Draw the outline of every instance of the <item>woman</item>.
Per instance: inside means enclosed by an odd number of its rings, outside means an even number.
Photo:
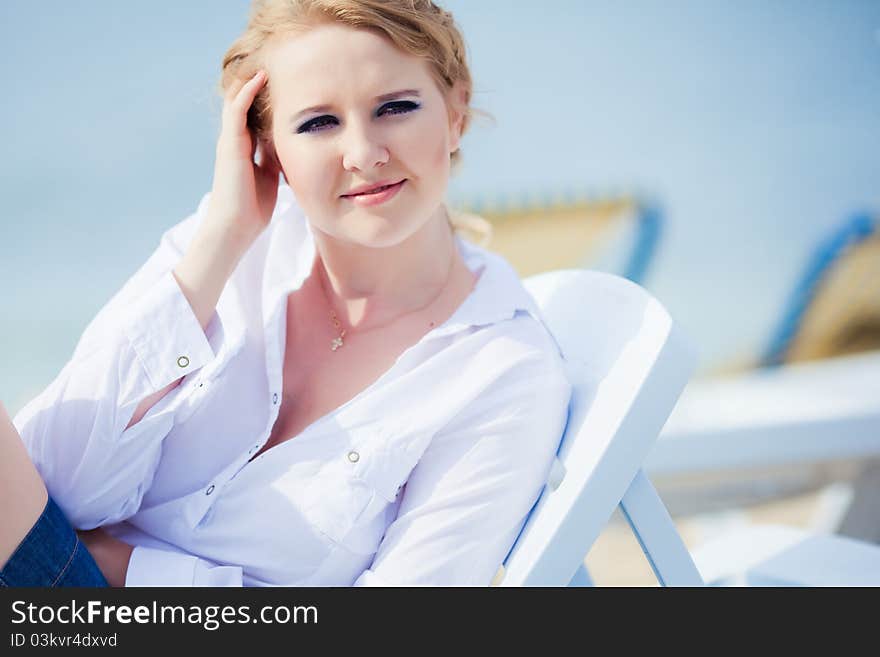
[[[559,350],[509,263],[454,233],[443,198],[470,115],[471,83],[460,33],[449,13],[423,0],[268,0],[254,3],[248,27],[223,59],[224,105],[213,184],[194,214],[165,233],[157,250],[90,323],[59,378],[19,413],[14,423],[47,490],[45,508],[30,533],[63,513],[86,544],[83,571],[92,557],[109,585],[242,586],[281,585],[490,585],[544,484],[566,421],[570,391]],[[30,541],[24,540],[9,560],[14,572],[28,571]],[[3,540],[14,549],[27,522],[20,520]],[[30,514],[41,504],[40,485],[31,485]]]

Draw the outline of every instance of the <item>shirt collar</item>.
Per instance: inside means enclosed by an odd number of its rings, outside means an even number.
[[[525,288],[515,270],[503,257],[471,242],[456,234],[454,239],[470,271],[482,271],[475,288],[448,320],[424,336],[424,340],[451,334],[473,327],[491,324],[513,318],[518,311],[525,311],[541,322],[540,313],[534,300]],[[272,312],[280,296],[285,296],[302,285],[310,273],[316,250],[311,227],[288,185],[282,183],[279,187],[275,211],[267,231],[268,247],[263,285],[263,308],[266,313]]]

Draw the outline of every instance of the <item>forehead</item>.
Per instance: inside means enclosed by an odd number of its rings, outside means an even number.
[[[302,34],[290,35],[279,39],[267,54],[267,65],[276,101],[298,103],[324,102],[329,96],[341,92],[374,95],[389,91],[388,86],[410,87],[432,83],[427,61],[399,50],[385,37],[370,31],[332,23],[317,26]]]

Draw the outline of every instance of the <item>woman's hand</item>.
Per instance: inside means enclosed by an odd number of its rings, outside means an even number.
[[[124,587],[129,561],[134,547],[112,536],[100,527],[95,529],[85,531],[77,530],[77,534],[92,556],[108,583],[113,587]]]
[[[227,90],[224,101],[221,132],[217,144],[214,177],[209,208],[206,219],[207,229],[235,235],[245,250],[268,224],[276,203],[280,167],[275,152],[269,144],[261,142],[258,149],[255,138],[247,124],[248,111],[267,80],[267,72],[261,71],[248,80],[236,79]],[[256,150],[260,150],[260,164],[255,161]]]
[[[172,271],[203,329],[208,325],[224,288],[239,261],[270,220],[277,200],[280,167],[274,152],[268,144],[262,144],[261,163],[257,165],[253,159],[256,149],[255,141],[247,124],[247,113],[266,78],[256,76],[247,81],[237,80],[228,89],[224,103],[221,134],[218,140],[213,186],[206,214],[181,260]],[[159,392],[156,399],[149,398],[136,410],[144,412],[171,388]]]

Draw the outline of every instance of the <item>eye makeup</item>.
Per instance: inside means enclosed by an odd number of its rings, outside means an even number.
[[[380,108],[378,112],[379,116],[390,115],[400,115],[412,112],[420,108],[421,104],[411,101],[397,101],[387,103]],[[337,119],[330,115],[325,115],[310,120],[301,125],[297,130],[297,134],[318,132],[323,131],[323,126],[330,125],[327,121],[336,121]]]

